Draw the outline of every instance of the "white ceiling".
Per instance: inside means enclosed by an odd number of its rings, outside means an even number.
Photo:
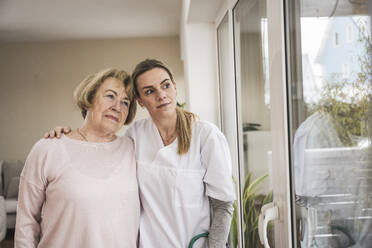
[[[0,0],[0,41],[12,42],[17,41],[73,40],[78,39],[97,39],[112,38],[158,36],[177,35],[179,30],[181,15],[182,0],[63,0]]]

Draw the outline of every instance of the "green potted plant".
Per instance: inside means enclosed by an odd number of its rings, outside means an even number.
[[[272,202],[273,198],[272,192],[266,195],[262,194],[257,194],[257,191],[262,181],[266,179],[269,176],[267,175],[262,176],[252,181],[252,173],[248,173],[245,180],[245,184],[244,184],[242,201],[243,205],[243,228],[245,243],[245,248],[252,248],[263,247],[259,241],[258,230],[258,220],[260,212],[261,207],[265,204]],[[233,248],[237,247],[238,241],[237,209],[236,202],[234,202],[234,209],[231,227],[232,239]]]

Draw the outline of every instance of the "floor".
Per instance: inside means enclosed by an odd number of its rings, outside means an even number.
[[[1,243],[0,241],[0,248],[13,248],[14,246],[14,229],[8,229],[7,232],[7,234],[5,238]]]

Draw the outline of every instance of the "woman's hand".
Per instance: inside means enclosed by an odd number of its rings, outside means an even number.
[[[58,126],[56,127],[52,130],[44,134],[44,138],[60,138],[62,133],[65,134],[67,134],[71,132],[71,128],[69,127],[64,127]]]

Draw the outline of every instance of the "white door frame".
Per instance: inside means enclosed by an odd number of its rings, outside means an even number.
[[[267,0],[268,33],[269,59],[270,94],[272,143],[272,163],[273,183],[273,189],[274,203],[279,207],[279,219],[275,221],[274,229],[275,237],[275,248],[292,248],[292,227],[291,190],[290,169],[288,123],[287,88],[286,77],[285,29],[284,22],[284,1],[272,0]]]

